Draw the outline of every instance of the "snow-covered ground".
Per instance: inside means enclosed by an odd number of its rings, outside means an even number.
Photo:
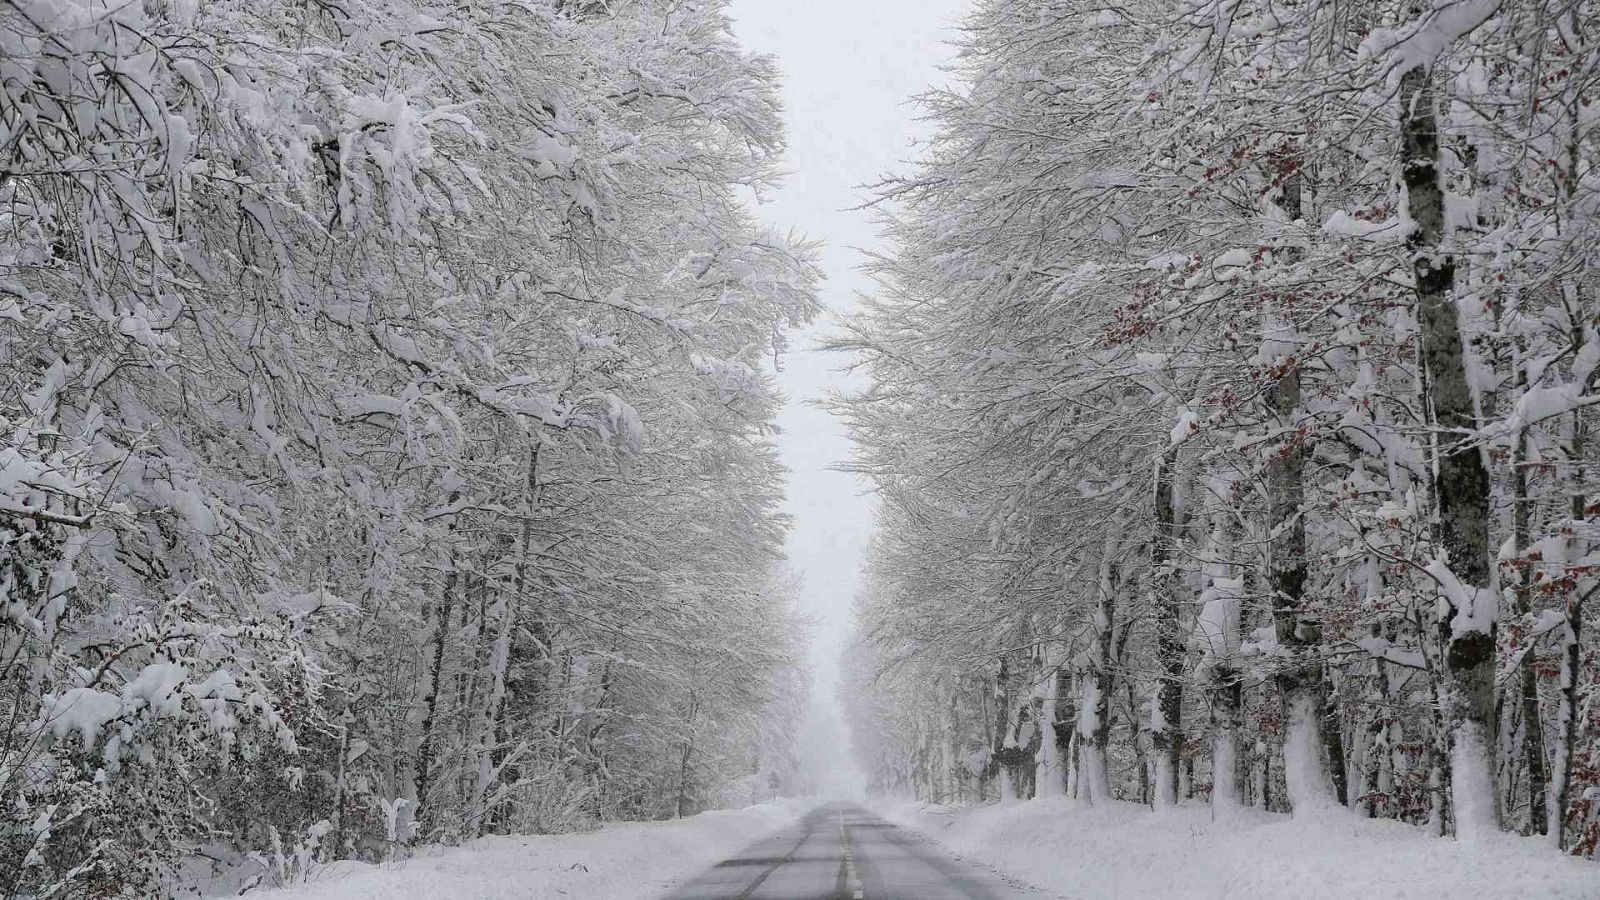
[[[1214,821],[1209,806],[1197,804],[1159,815],[1142,806],[1120,802],[1088,808],[1068,799],[1045,799],[959,810],[913,805],[890,806],[879,811],[887,818],[925,834],[955,852],[1065,898],[1117,898],[1121,900],[1200,898],[1295,900],[1429,900],[1448,897],[1469,900],[1600,899],[1600,864],[1561,856],[1540,841],[1503,834],[1472,845],[1430,836],[1415,827],[1387,820],[1369,820],[1339,809],[1311,821],[1245,809],[1232,821]]]
[[[1369,820],[1339,810],[1310,820],[1246,810],[1230,821],[1214,821],[1209,807],[1198,803],[1164,815],[1127,802],[1087,807],[1068,799],[1047,799],[956,810],[908,804],[880,807],[883,817],[924,834],[949,850],[1058,897],[1074,900],[1210,900],[1429,900],[1448,897],[1470,900],[1593,900],[1600,897],[1600,864],[1561,857],[1539,841],[1507,835],[1472,844],[1431,837],[1414,827],[1386,820]],[[433,848],[406,862],[388,865],[340,863],[316,872],[309,883],[249,896],[275,900],[653,900],[692,875],[732,855],[760,837],[796,821],[810,805],[802,800],[709,813],[681,821],[609,825],[595,833],[487,839],[462,848]]]
[[[408,861],[387,865],[338,863],[314,873],[309,883],[273,891],[249,893],[260,900],[595,900],[654,900],[675,883],[728,856],[767,833],[795,821],[809,806],[802,802],[782,802],[732,811],[713,811],[675,822],[611,824],[596,832],[561,835],[489,838],[463,847],[426,850]]]

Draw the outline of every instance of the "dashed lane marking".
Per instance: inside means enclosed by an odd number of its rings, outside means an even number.
[[[849,831],[845,824],[843,812],[841,810],[838,814],[838,821],[841,841],[843,849],[846,880],[846,890],[850,892],[851,900],[864,900],[864,890],[856,872],[852,847]]]

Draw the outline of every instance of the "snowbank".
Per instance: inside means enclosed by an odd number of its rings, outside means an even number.
[[[1294,900],[1478,898],[1600,899],[1600,864],[1560,856],[1538,841],[1505,834],[1469,845],[1432,837],[1407,824],[1362,818],[1341,808],[1307,821],[1245,809],[1230,821],[1213,821],[1209,806],[1194,804],[1159,815],[1142,806],[1120,802],[1087,807],[1063,797],[960,810],[906,805],[880,810],[884,817],[927,835],[952,850],[1066,898],[1208,898]]]
[[[311,883],[285,889],[248,894],[263,900],[555,900],[644,900],[661,896],[670,885],[717,862],[760,837],[797,819],[807,807],[800,803],[773,803],[735,811],[713,811],[679,821],[609,825],[597,832],[565,835],[490,838],[459,848],[440,848],[402,863],[387,865],[337,863],[313,875]]]

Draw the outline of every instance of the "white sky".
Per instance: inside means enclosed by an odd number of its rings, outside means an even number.
[[[857,248],[874,249],[881,245],[869,213],[850,210],[866,197],[862,187],[889,171],[904,171],[915,154],[914,139],[927,133],[908,98],[948,79],[939,67],[953,55],[947,44],[966,6],[966,0],[732,0],[736,35],[746,48],[776,56],[782,75],[790,174],[782,190],[760,209],[764,219],[823,243],[824,301],[833,311],[849,311],[871,282],[857,270],[862,258]],[[828,316],[795,343],[779,379],[790,401],[780,417],[782,456],[792,472],[787,496],[795,519],[788,550],[791,565],[804,579],[802,604],[818,620],[812,650],[820,718],[825,720],[832,705],[839,655],[848,633],[864,546],[873,529],[873,504],[860,483],[828,468],[849,456],[850,445],[838,421],[805,403],[851,384],[838,370],[843,359],[809,350],[816,335],[831,326]],[[814,726],[839,733],[813,716]]]

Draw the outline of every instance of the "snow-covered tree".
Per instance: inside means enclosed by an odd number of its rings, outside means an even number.
[[[310,859],[387,856],[414,842],[708,805],[754,767],[778,772],[799,678],[791,597],[774,580],[785,525],[772,434],[777,395],[763,365],[817,309],[811,249],[756,225],[742,198],[773,180],[782,146],[773,65],[734,44],[721,4],[520,2],[231,3],[0,4],[0,350],[7,364],[1,480],[0,739],[0,883],[7,896],[157,894],[168,864],[202,844],[268,855],[270,878],[292,878]]]
[[[958,88],[923,98],[938,130],[916,171],[880,187],[891,252],[874,265],[881,290],[836,341],[871,373],[866,391],[837,401],[861,448],[856,467],[877,483],[884,508],[858,636],[882,665],[857,679],[856,701],[880,726],[860,735],[885,787],[914,760],[915,742],[989,747],[978,772],[1003,759],[1048,773],[1064,759],[1068,792],[1091,801],[1110,795],[1163,804],[1207,791],[1219,807],[1246,802],[1301,814],[1340,804],[1470,837],[1501,827],[1543,831],[1577,853],[1594,854],[1592,803],[1572,788],[1593,783],[1586,752],[1600,726],[1582,700],[1594,692],[1589,395],[1595,366],[1594,122],[1584,115],[1600,76],[1587,6],[1367,3],[1349,7],[1155,1],[1104,7],[1045,0],[979,2],[962,33]],[[1019,723],[1040,720],[1054,740],[1019,741]],[[918,775],[915,786],[945,784],[947,770]]]

